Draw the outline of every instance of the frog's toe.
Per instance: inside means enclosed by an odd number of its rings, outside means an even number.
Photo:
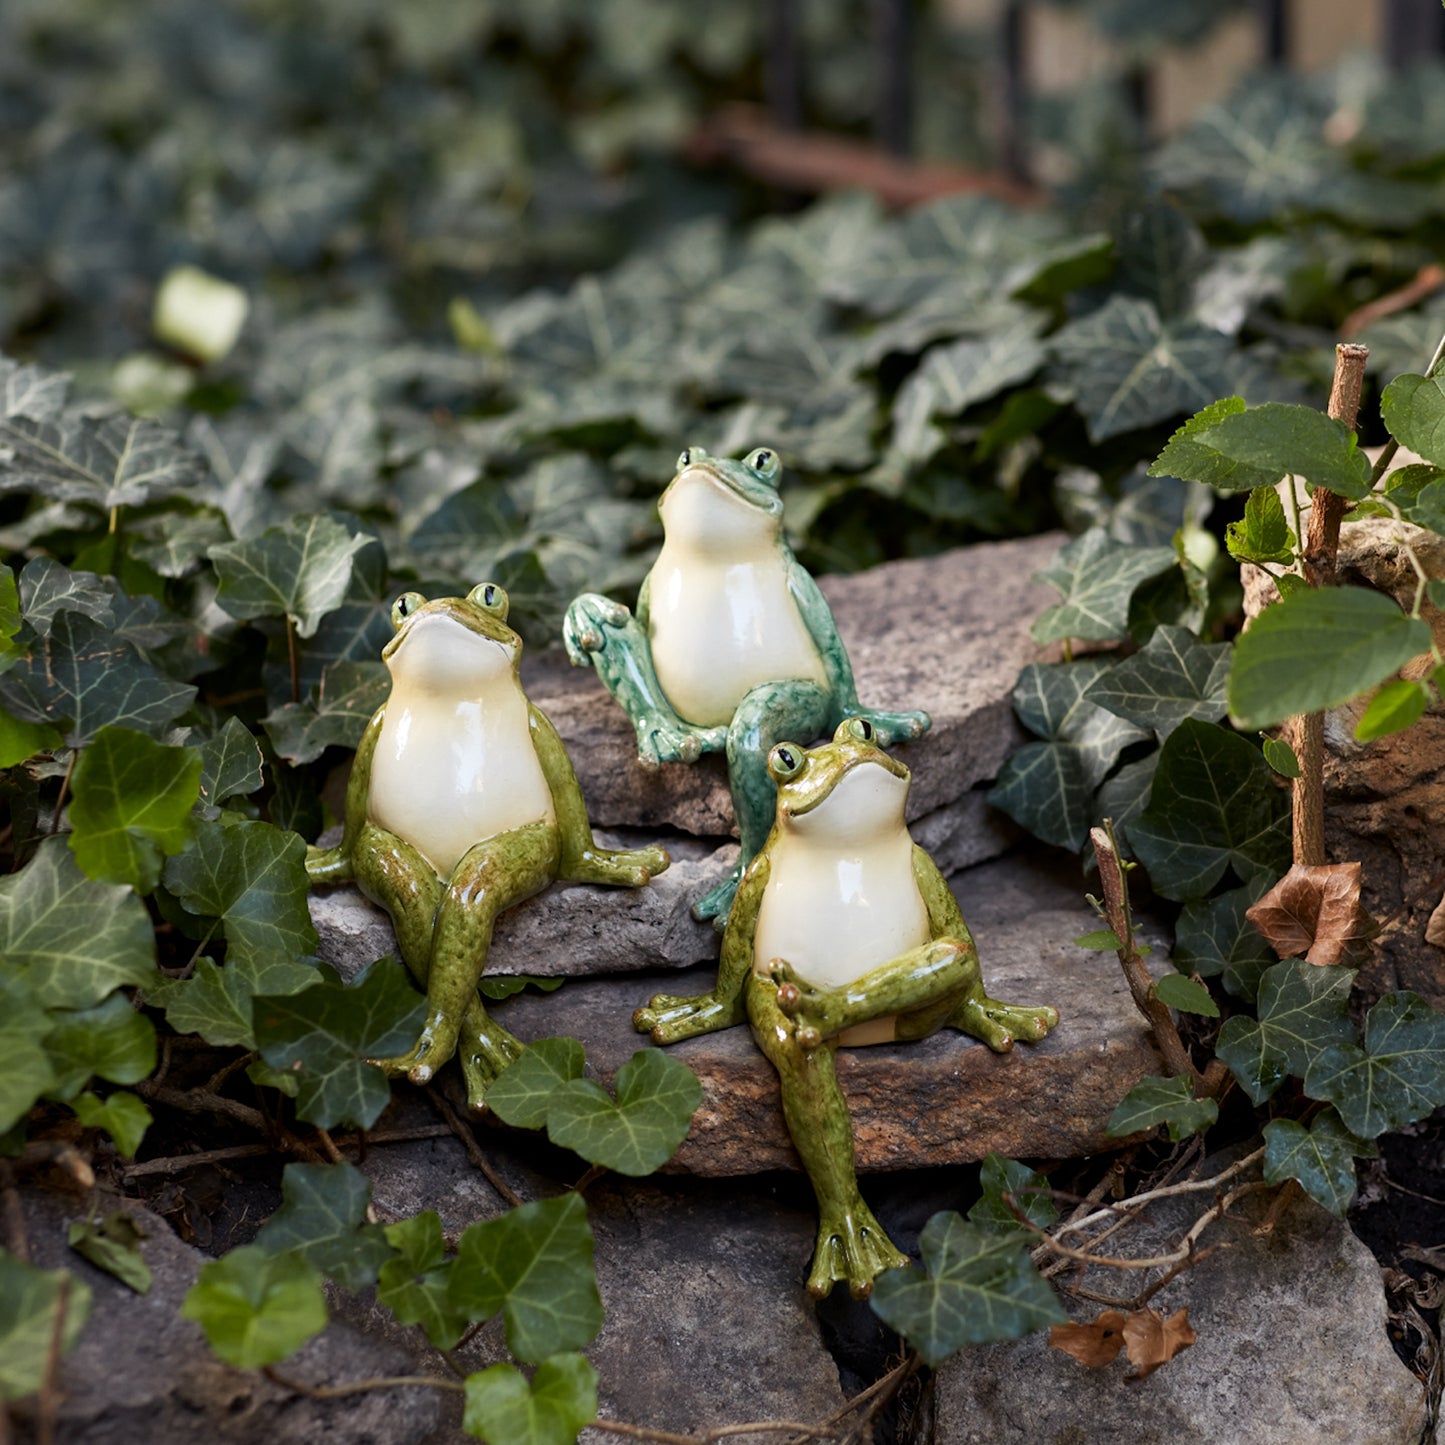
[[[694,918],[699,921],[713,920],[715,928],[720,932],[724,927],[736,893],[741,873],[737,869],[725,881],[694,902],[691,912]]]
[[[1002,1005],[995,1005],[987,1010],[993,1019],[1016,1038],[1029,1042],[1041,1040],[1059,1021],[1058,1011],[1050,1006],[1031,1007]]]
[[[906,1266],[911,1260],[895,1247],[861,1198],[855,1209],[821,1217],[812,1267],[807,1284],[808,1292],[819,1298],[827,1297],[837,1281],[846,1281],[853,1298],[866,1299],[871,1295],[875,1277],[884,1270]]]
[[[504,1030],[496,1029],[492,1035],[467,1039],[459,1049],[459,1059],[466,1088],[469,1110],[478,1114],[485,1111],[488,1092],[502,1071],[524,1052],[525,1046]]]

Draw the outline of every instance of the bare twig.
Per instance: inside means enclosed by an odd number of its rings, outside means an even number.
[[[478,1145],[470,1125],[460,1115],[442,1093],[433,1088],[428,1090],[428,1094],[454,1134],[462,1144],[470,1161],[488,1181],[496,1192],[509,1206],[516,1207],[524,1202],[493,1167]]]
[[[37,1445],[54,1445],[56,1423],[60,1402],[57,1378],[70,1295],[71,1277],[67,1272],[61,1276],[56,1299],[55,1316],[48,1348],[45,1371],[39,1395],[36,1426]]]
[[[260,1132],[269,1132],[267,1121],[260,1111],[248,1105],[204,1089],[185,1090],[143,1081],[133,1086],[135,1092],[143,1098],[185,1113],[208,1113],[234,1120]]]
[[[94,1187],[96,1180],[90,1160],[69,1140],[43,1139],[27,1141],[16,1160],[21,1168],[30,1168],[47,1165],[53,1165],[65,1171],[79,1188],[88,1190]]]
[[[283,1374],[271,1366],[262,1366],[262,1372],[272,1383],[306,1397],[319,1400],[328,1400],[390,1388],[423,1387],[462,1393],[465,1387],[460,1381],[438,1376],[407,1376],[375,1377],[338,1385],[313,1386]]]
[[[152,1159],[126,1166],[121,1173],[127,1179],[151,1175],[180,1173],[192,1168],[230,1160],[267,1155],[276,1152],[276,1147],[268,1143],[258,1143],[231,1146],[189,1154]],[[366,1134],[368,1146],[375,1146],[449,1136],[453,1132],[448,1125],[440,1124],[400,1130]],[[340,1148],[359,1147],[361,1137],[357,1136],[341,1136],[337,1142]]]
[[[65,802],[79,749],[71,748],[51,821],[49,832],[52,836],[59,831]]]
[[[20,1195],[16,1186],[13,1166],[8,1159],[0,1158],[0,1193],[3,1197],[6,1246],[11,1253],[25,1263],[29,1260],[28,1238]]]
[[[1350,339],[1377,321],[1412,307],[1445,285],[1445,266],[1432,262],[1421,266],[1412,280],[1399,288],[1359,307],[1345,318],[1340,327],[1340,335]]]
[[[658,1445],[707,1445],[736,1435],[771,1433],[792,1434],[815,1439],[832,1439],[836,1433],[827,1427],[788,1421],[772,1421],[750,1422],[714,1428],[695,1434],[683,1434],[602,1418],[591,1421],[590,1428],[639,1440],[654,1442]]]

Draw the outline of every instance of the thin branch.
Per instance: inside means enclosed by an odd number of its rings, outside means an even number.
[[[71,1276],[66,1272],[60,1279],[55,1306],[55,1318],[48,1347],[45,1370],[38,1401],[36,1432],[38,1445],[54,1445],[56,1421],[60,1403],[57,1379],[70,1296]]]
[[[23,1262],[29,1262],[28,1237],[21,1199],[15,1180],[13,1165],[9,1159],[0,1158],[0,1192],[3,1196],[6,1245],[10,1253]]]
[[[1412,280],[1399,288],[1357,308],[1344,319],[1340,327],[1340,335],[1348,339],[1353,337],[1377,321],[1412,307],[1445,285],[1445,266],[1432,262],[1421,266]]]
[[[78,749],[72,747],[67,761],[49,830],[52,836],[59,832],[65,802],[75,765]]]
[[[438,1376],[406,1376],[376,1377],[337,1385],[313,1386],[283,1374],[271,1366],[262,1366],[262,1373],[276,1385],[311,1399],[328,1400],[390,1388],[424,1387],[460,1393],[466,1388],[462,1382]]]
[[[256,1143],[231,1146],[183,1155],[157,1158],[125,1166],[121,1175],[127,1179],[150,1175],[179,1173],[191,1168],[236,1159],[261,1156],[277,1152],[274,1144]],[[450,1136],[453,1132],[447,1124],[421,1126],[410,1129],[371,1133],[366,1136],[368,1147]],[[341,1148],[359,1147],[360,1136],[342,1136],[337,1142]]]
[[[1215,1190],[1221,1184],[1263,1160],[1265,1149],[1261,1147],[1216,1174],[1204,1179],[1190,1180],[1157,1188],[1104,1207],[1093,1214],[1061,1226],[1061,1230],[1082,1231],[1121,1212],[1134,1213],[1145,1205],[1161,1199],[1180,1196],[1188,1193]]]
[[[434,1088],[428,1088],[428,1095],[449,1125],[451,1131],[463,1145],[470,1161],[483,1175],[497,1193],[509,1206],[518,1207],[524,1202],[493,1167],[480,1148],[469,1125],[442,1094]]]

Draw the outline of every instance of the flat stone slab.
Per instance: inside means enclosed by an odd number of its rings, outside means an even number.
[[[1149,1302],[1166,1317],[1186,1306],[1197,1341],[1140,1383],[1125,1385],[1125,1358],[1095,1370],[1048,1346],[1047,1331],[1007,1344],[970,1348],[941,1367],[936,1379],[936,1439],[952,1445],[1076,1445],[1083,1441],[1168,1442],[1172,1445],[1215,1445],[1220,1442],[1279,1445],[1329,1441],[1331,1445],[1399,1445],[1416,1439],[1425,1415],[1423,1387],[1394,1353],[1387,1336],[1385,1297],[1376,1260],[1347,1227],[1305,1197],[1292,1203],[1269,1234],[1256,1234],[1273,1194],[1248,1197],[1203,1236],[1202,1247],[1225,1245],[1177,1278]],[[1110,1237],[1107,1253],[1140,1259],[1171,1250],[1213,1197],[1198,1194],[1151,1203],[1144,1220]],[[1152,1278],[1143,1272],[1089,1269],[1085,1283],[1092,1289],[1129,1298]],[[1095,1320],[1104,1306],[1062,1295],[1066,1307],[1078,1321]],[[1207,1161],[1206,1175],[1228,1161]]]
[[[1102,1132],[1117,1101],[1141,1078],[1163,1071],[1152,1037],[1134,1008],[1115,956],[1079,949],[1071,940],[1095,925],[1083,897],[1084,881],[1050,872],[1015,854],[960,874],[953,881],[978,946],[990,996],[1021,1004],[1052,1003],[1061,1010],[1061,1024],[1046,1040],[999,1055],[957,1032],[943,1031],[921,1042],[843,1049],[838,1055],[838,1074],[852,1113],[859,1166],[864,1172],[974,1162],[991,1151],[1022,1158],[1065,1158],[1119,1147]],[[668,1167],[704,1175],[732,1175],[799,1166],[781,1118],[776,1075],[743,1026],[683,1042],[670,1050],[699,1075],[704,1095],[689,1136]],[[525,1041],[560,1034],[582,1039],[594,1076],[607,1081],[640,1048],[652,1046],[631,1027],[631,1013],[657,991],[687,994],[709,990],[716,975],[711,966],[686,973],[572,981],[551,995],[528,992],[496,1006],[498,1019]],[[1162,968],[1168,948],[1159,929],[1146,925],[1143,934],[1156,948],[1151,960]]]

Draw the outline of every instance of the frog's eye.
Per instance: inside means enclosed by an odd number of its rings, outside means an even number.
[[[870,743],[875,742],[875,730],[872,724],[862,717],[852,717],[844,720],[834,734],[834,741],[855,740]]]
[[[769,448],[757,448],[745,460],[745,464],[763,479],[771,481],[777,476],[780,470],[780,464],[776,453]]]
[[[468,594],[468,601],[503,620],[508,616],[509,600],[504,589],[494,583],[488,582],[479,584]]]
[[[404,620],[425,603],[426,599],[420,594],[416,592],[406,592],[397,598],[391,607],[391,621],[394,629],[399,630]]]
[[[705,457],[706,453],[701,447],[691,446],[681,452],[677,460],[677,471],[681,472],[693,463]]]
[[[780,783],[797,776],[806,763],[806,752],[796,744],[785,742],[774,747],[769,755],[768,762],[768,770],[774,781]]]

